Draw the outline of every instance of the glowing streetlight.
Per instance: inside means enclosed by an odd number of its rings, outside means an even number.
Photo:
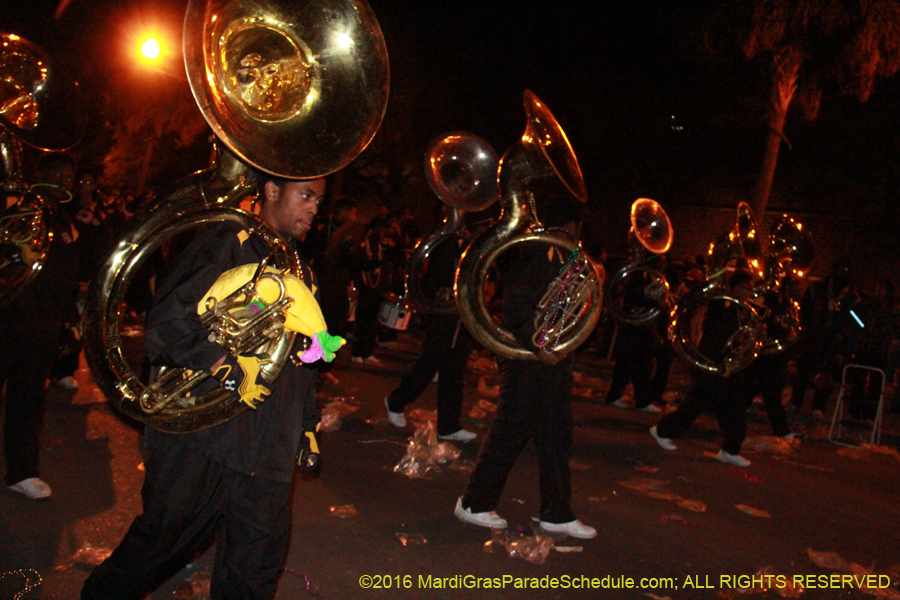
[[[141,53],[144,58],[148,60],[154,60],[158,58],[160,54],[160,46],[158,41],[154,38],[149,38],[141,44]]]

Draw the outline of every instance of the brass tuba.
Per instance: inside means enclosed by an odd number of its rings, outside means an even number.
[[[497,153],[485,140],[471,133],[458,131],[442,135],[431,142],[425,153],[424,169],[427,182],[432,190],[444,204],[445,217],[440,227],[418,243],[409,257],[406,280],[407,292],[412,300],[427,311],[438,314],[455,314],[457,310],[452,291],[444,297],[426,294],[422,287],[422,274],[430,254],[440,244],[461,239],[467,243],[471,238],[463,234],[464,217],[466,212],[483,210],[497,201],[496,177],[499,160]]]
[[[119,306],[140,263],[171,236],[209,222],[234,221],[269,245],[272,266],[299,274],[299,258],[256,216],[235,207],[254,191],[250,166],[287,178],[318,178],[343,168],[365,148],[378,129],[386,107],[389,78],[387,54],[378,21],[364,0],[328,0],[267,4],[267,11],[251,0],[189,0],[184,23],[184,56],[189,83],[201,112],[227,150],[218,152],[214,165],[185,179],[171,195],[162,197],[136,214],[92,283],[85,312],[85,352],[96,382],[113,404],[124,413],[152,427],[168,432],[189,432],[210,428],[241,413],[247,407],[220,387],[198,396],[193,390],[211,375],[181,369],[163,370],[150,386],[144,386],[126,361],[121,345]],[[233,353],[258,348],[272,357],[263,377],[270,383],[278,377],[290,353],[295,336],[282,330],[283,316],[275,305],[262,318],[246,323],[207,322],[219,342]],[[256,278],[230,297],[217,302],[218,307],[249,303],[255,292]],[[257,278],[271,276],[259,268]]]
[[[0,198],[0,305],[9,304],[34,280],[47,258],[52,236],[48,223],[48,204],[40,195],[40,187],[30,186],[25,182],[20,170],[20,160],[23,143],[40,150],[63,151],[77,143],[83,135],[86,119],[77,83],[66,75],[40,47],[14,34],[0,34],[0,162],[2,166],[2,194]],[[18,201],[7,206],[7,197],[17,197]]]
[[[663,273],[646,265],[646,253],[663,254],[669,250],[673,239],[673,231],[670,220],[661,206],[656,202],[647,198],[639,198],[631,206],[631,226],[629,233],[630,257],[628,261],[609,281],[606,294],[606,306],[616,319],[629,324],[639,326],[651,326],[669,303],[669,286]],[[641,297],[641,302],[632,302],[632,294]]]
[[[761,276],[762,260],[757,225],[749,206],[742,201],[738,206],[734,225],[730,231],[718,237],[709,249],[709,263],[710,273],[705,282],[687,293],[670,312],[668,336],[676,352],[691,365],[702,370],[721,375],[728,375],[736,373],[750,365],[760,353],[765,331],[758,309],[753,303],[741,301],[726,295],[728,270],[736,261],[744,268],[748,268],[758,281]],[[722,360],[715,360],[700,352],[698,333],[707,305],[713,301],[727,301],[736,306],[739,313],[740,326],[729,341]]]
[[[550,245],[567,254],[566,268],[544,294],[536,320],[536,345],[567,353],[577,348],[591,333],[599,317],[602,299],[603,270],[587,256],[576,241],[543,228],[537,213],[536,199],[530,185],[542,180],[561,181],[572,195],[583,203],[587,203],[587,194],[579,165],[567,137],[548,108],[530,91],[525,91],[524,100],[527,122],[523,137],[503,154],[498,171],[498,181],[502,214],[495,224],[478,235],[467,248],[458,267],[454,289],[457,306],[463,323],[484,347],[502,356],[525,360],[537,360],[536,355],[519,344],[511,333],[496,324],[485,303],[485,282],[490,268],[501,254],[518,244],[538,242]]]
[[[757,295],[764,300],[767,311],[765,320],[767,327],[761,350],[762,354],[770,355],[784,351],[798,341],[800,329],[800,305],[790,294],[789,286],[791,282],[805,278],[814,262],[814,252],[811,234],[804,224],[787,215],[782,215],[776,222],[769,237],[766,255],[766,277],[757,287]]]

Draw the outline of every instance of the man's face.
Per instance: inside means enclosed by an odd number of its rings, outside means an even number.
[[[265,187],[266,200],[261,213],[263,220],[278,231],[298,239],[303,237],[311,228],[318,209],[319,202],[323,199],[325,190],[325,178],[313,179],[315,180],[290,181],[280,187],[272,182],[268,182]]]
[[[46,179],[46,183],[58,186],[58,188],[51,188],[50,194],[57,198],[64,198],[66,192],[72,192],[75,184],[75,171],[72,166],[64,164],[57,164],[47,174]]]
[[[746,281],[731,287],[731,295],[733,297],[741,302],[747,302],[753,293],[753,283],[750,281]]]

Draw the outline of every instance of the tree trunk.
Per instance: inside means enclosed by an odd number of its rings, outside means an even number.
[[[797,74],[799,70],[799,63],[791,72],[775,79],[773,83],[772,104],[772,111],[768,123],[768,134],[761,168],[750,204],[757,222],[761,224],[770,196],[788,110],[796,88]]]

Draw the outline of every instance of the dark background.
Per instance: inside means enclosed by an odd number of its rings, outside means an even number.
[[[431,138],[451,130],[467,130],[487,139],[501,155],[524,131],[523,90],[531,89],[548,105],[565,130],[581,163],[589,195],[594,234],[611,250],[624,250],[628,208],[636,197],[654,197],[671,213],[687,207],[732,208],[750,194],[758,172],[766,130],[764,119],[768,85],[759,67],[741,60],[738,52],[712,57],[699,50],[699,30],[717,3],[640,1],[562,5],[548,2],[491,0],[444,3],[374,0],[371,4],[383,29],[391,63],[391,96],[381,132],[349,172],[344,185],[359,196],[392,206],[436,204],[420,176],[423,152]],[[900,87],[896,80],[881,83],[865,105],[826,89],[819,118],[809,123],[792,107],[785,130],[790,146],[782,145],[769,210],[839,218],[858,233],[883,228],[885,239],[895,237],[900,177],[897,105]],[[4,3],[0,16],[1,27],[39,44],[77,78],[90,103],[91,125],[85,138],[71,152],[81,159],[102,163],[117,118],[151,104],[192,102],[179,56],[171,57],[171,75],[138,73],[124,51],[137,22],[164,23],[178,47],[186,2],[153,0],[134,2],[71,1],[57,20],[58,2],[34,0],[27,3]],[[209,141],[204,134],[189,145],[155,158],[149,184],[163,185],[207,164]]]

